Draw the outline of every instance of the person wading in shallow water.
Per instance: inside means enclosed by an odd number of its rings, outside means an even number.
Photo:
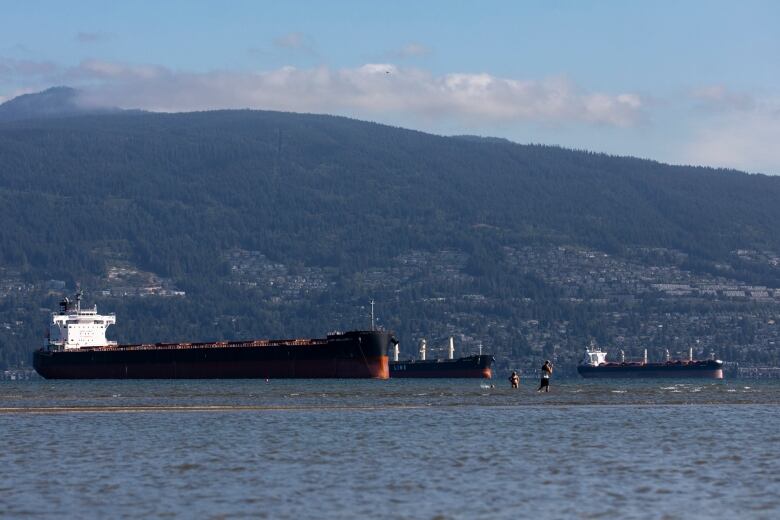
[[[516,371],[513,371],[510,377],[509,376],[509,380],[511,384],[511,388],[515,389],[519,387],[519,380],[520,380],[519,376]]]
[[[544,389],[545,392],[549,392],[549,381],[551,377],[553,371],[553,367],[552,363],[547,359],[541,368],[541,377],[540,386],[537,391],[540,392]]]

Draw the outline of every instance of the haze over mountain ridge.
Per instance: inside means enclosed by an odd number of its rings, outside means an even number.
[[[44,91],[21,95],[0,104],[0,122],[38,118],[72,116],[91,114],[115,113],[122,110],[115,107],[94,105],[83,99],[79,90],[71,87],[64,86],[50,87]]]

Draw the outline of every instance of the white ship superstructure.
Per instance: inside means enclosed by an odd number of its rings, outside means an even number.
[[[116,323],[116,314],[104,315],[98,314],[96,306],[89,308],[81,308],[81,301],[82,293],[79,291],[76,295],[76,299],[73,303],[66,297],[60,303],[60,309],[58,313],[53,313],[46,346],[49,350],[61,350],[78,349],[84,347],[94,347],[116,345],[116,342],[107,340],[106,335],[107,327]]]
[[[585,354],[580,364],[594,367],[602,365],[606,363],[606,359],[607,353],[596,347],[593,341],[590,346],[586,348]]]

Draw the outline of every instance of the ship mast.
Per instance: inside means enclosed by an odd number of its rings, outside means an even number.
[[[373,299],[370,301],[371,309],[371,331],[375,331],[375,327],[374,308],[375,302]]]

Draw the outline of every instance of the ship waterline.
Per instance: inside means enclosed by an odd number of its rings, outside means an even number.
[[[595,367],[585,366],[578,366],[578,373],[585,378],[692,378],[723,379],[723,371],[722,364],[715,361],[693,361],[695,362],[677,364],[673,362],[667,363],[633,364],[618,363],[603,365]]]

